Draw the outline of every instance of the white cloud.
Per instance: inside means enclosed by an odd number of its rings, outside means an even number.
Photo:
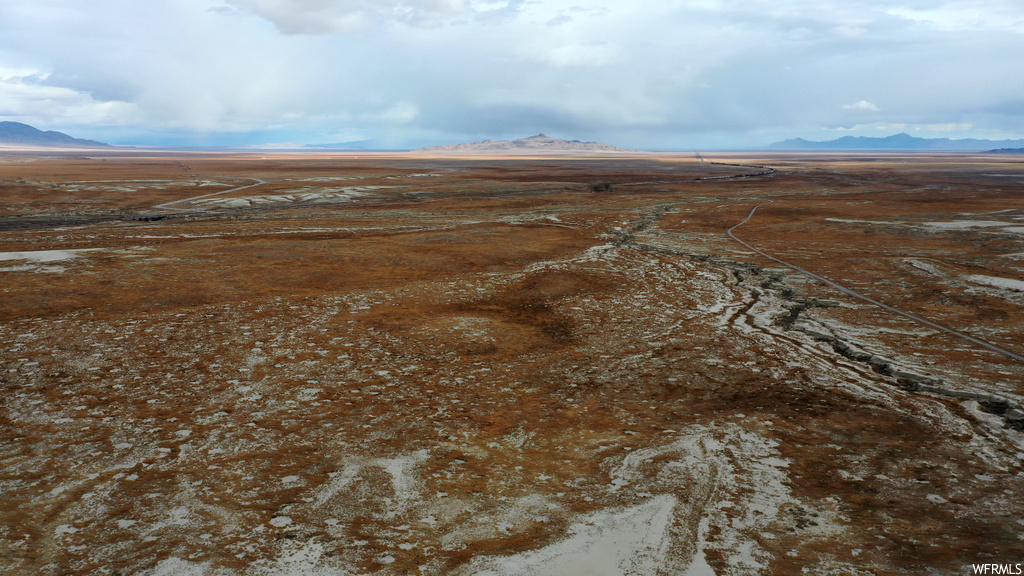
[[[842,132],[868,132],[891,133],[900,132],[907,129],[907,125],[903,123],[879,123],[875,124],[858,124],[848,127],[838,127],[831,130]]]
[[[397,23],[415,26],[434,26],[471,11],[471,5],[465,0],[225,0],[230,4],[259,16],[269,21],[285,34],[309,34],[313,35],[354,32],[384,24]]]
[[[569,44],[552,47],[544,47],[532,50],[532,57],[537,60],[558,67],[581,66],[601,67],[609,65],[619,61],[618,48],[605,42],[597,43]]]
[[[939,124],[925,124],[916,126],[912,129],[916,131],[922,131],[942,133],[959,132],[965,132],[972,129],[973,125],[969,123],[943,123]]]
[[[46,75],[37,73],[25,76],[11,76],[0,78],[0,117],[40,119],[60,118],[71,124],[104,124],[129,122],[136,113],[136,106],[125,102],[109,101],[97,101],[88,94],[61,87],[49,86],[42,83]]]
[[[1019,0],[902,0],[902,13],[888,0],[716,0],[638,3],[621,0],[106,0],[0,1],[0,117],[60,129],[62,124],[103,126],[108,140],[127,134],[136,142],[153,133],[215,141],[330,141],[342,133],[353,139],[389,137],[397,147],[431,139],[452,141],[543,132],[641,147],[700,146],[707,142],[747,145],[845,127],[845,134],[928,125],[958,136],[1024,135],[1024,35],[1014,32],[1021,15]]]
[[[20,76],[21,78],[28,77],[42,73],[38,70],[30,68],[17,68],[7,67],[0,65],[0,81],[13,79]]]
[[[843,110],[864,111],[876,112],[880,109],[874,104],[865,100],[861,100],[853,104],[845,105],[843,106]]]
[[[407,123],[416,119],[420,113],[419,107],[415,103],[409,102],[399,102],[382,111],[376,119],[391,122]]]
[[[1002,30],[1015,33],[1024,33],[1024,15],[1018,2],[988,1],[983,5],[977,2],[948,2],[942,5],[923,8],[900,7],[886,10],[891,15],[944,31],[961,31]]]

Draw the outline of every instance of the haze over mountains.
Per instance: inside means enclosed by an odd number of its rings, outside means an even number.
[[[771,144],[767,148],[779,150],[897,150],[938,151],[987,151],[996,148],[1024,148],[1024,140],[1004,140],[998,141],[977,139],[921,138],[901,133],[883,138],[875,137],[859,137],[847,136],[835,140],[818,142],[797,138]]]
[[[48,147],[64,147],[85,148],[106,147],[110,146],[104,143],[85,139],[78,139],[61,132],[53,131],[42,131],[29,125],[17,122],[7,121],[0,121],[0,145],[6,144]]]
[[[769,144],[766,149],[782,151],[940,151],[985,152],[1009,154],[1024,153],[1024,139],[1006,140],[932,138],[914,137],[904,132],[886,137],[859,137],[849,136],[827,141],[812,141],[801,138],[795,138]],[[637,151],[602,143],[560,139],[540,134],[514,140],[485,140],[476,142],[418,148],[412,152],[425,153],[464,154],[625,153]],[[43,131],[24,123],[0,120],[0,146],[17,146],[67,148],[109,148],[109,144],[92,140],[76,138],[58,131]],[[339,150],[365,151],[378,149],[374,140],[328,144],[277,143],[241,147],[262,150],[272,149],[291,150]]]
[[[417,149],[415,152],[484,154],[489,153],[532,153],[555,152],[590,153],[596,152],[609,153],[633,152],[626,149],[606,144],[594,142],[582,142],[578,140],[567,140],[549,137],[543,134],[510,141],[502,141],[484,140],[479,142],[442,146],[436,146]]]

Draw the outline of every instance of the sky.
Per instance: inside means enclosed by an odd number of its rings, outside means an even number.
[[[654,150],[750,148],[793,137],[824,141],[844,136],[884,136],[902,132],[925,137],[1024,138],[1024,3],[1019,0],[669,0],[646,2],[610,0],[5,0],[0,0],[0,118],[116,144],[230,146],[287,143],[317,144],[365,141],[373,147],[392,148],[523,137],[538,134]]]

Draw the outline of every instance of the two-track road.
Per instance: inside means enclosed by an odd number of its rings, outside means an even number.
[[[987,342],[961,332],[888,305],[843,286],[835,282],[771,255],[749,244],[735,235],[734,231],[748,222],[753,218],[758,209],[775,201],[768,201],[754,207],[743,221],[728,229],[727,235],[755,253],[809,277],[824,283],[844,293],[922,324],[960,338],[1020,362],[1024,362],[1024,356],[1011,352]]]
[[[185,208],[177,208],[172,206],[174,205],[220,195],[227,194],[243,190],[266,184],[266,181],[258,178],[249,178],[255,182],[250,184],[226,190],[211,193],[168,202],[154,206],[154,209],[165,210],[175,210],[173,211],[188,210]]]

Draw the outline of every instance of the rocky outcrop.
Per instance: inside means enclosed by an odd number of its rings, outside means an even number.
[[[835,352],[847,359],[868,364],[877,373],[894,378],[902,389],[912,392],[921,392],[949,398],[976,401],[983,411],[1003,417],[1007,427],[1024,432],[1024,413],[1019,406],[1002,397],[994,395],[956,390],[945,387],[942,379],[919,373],[901,366],[893,360],[884,356],[872,354],[853,344],[839,338],[825,327],[805,322],[794,322],[791,326],[792,330],[803,333],[815,340],[829,344]]]

